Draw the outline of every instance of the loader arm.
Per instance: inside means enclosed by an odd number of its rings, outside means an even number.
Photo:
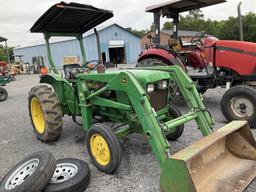
[[[201,131],[204,136],[206,136],[212,132],[213,127],[214,123],[207,110],[198,93],[194,84],[190,78],[184,73],[182,69],[176,66],[169,67],[163,67],[163,71],[168,71],[170,75],[170,79],[174,81],[179,87],[182,91],[182,94],[191,110],[191,112],[181,117],[172,120],[161,125],[158,120],[155,112],[151,105],[147,95],[145,91],[135,77],[129,72],[123,72],[119,75],[109,82],[108,87],[111,90],[119,90],[126,91],[127,94],[135,112],[141,123],[142,128],[144,133],[147,137],[158,160],[160,164],[160,167],[162,167],[167,158],[171,157],[170,150],[170,146],[164,135],[163,131],[172,131],[176,127],[180,125],[190,121],[194,119],[197,121],[198,127]],[[120,89],[115,89],[118,87]]]
[[[95,104],[96,100],[98,101],[100,94],[109,90],[114,91],[121,91],[126,92],[132,106],[126,106],[126,108],[132,107],[142,127],[143,132],[142,133],[146,135],[159,162],[162,168],[166,159],[170,157],[170,146],[164,135],[163,131],[169,132],[175,129],[175,127],[195,119],[203,135],[206,136],[212,132],[214,123],[207,110],[203,102],[201,97],[197,91],[195,86],[191,79],[186,75],[182,69],[177,66],[168,66],[155,69],[145,68],[141,68],[144,70],[161,70],[169,73],[171,82],[172,80],[177,84],[191,111],[187,114],[177,119],[174,119],[163,124],[159,123],[156,113],[152,107],[146,92],[138,81],[131,72],[126,71],[112,77],[106,76],[107,77],[102,76],[100,81],[108,82],[106,86],[91,94],[84,88],[82,81],[98,80],[97,75],[81,75],[78,79],[78,87],[80,95],[80,102],[81,112],[83,116],[83,123],[85,130],[91,126],[92,122],[91,120],[92,112],[91,108],[93,103]],[[123,104],[119,103],[119,108],[121,108]]]

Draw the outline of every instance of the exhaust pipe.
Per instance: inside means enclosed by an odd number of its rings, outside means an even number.
[[[238,13],[239,27],[240,41],[244,41],[243,26],[243,24],[241,12],[241,8],[242,2],[240,2],[237,7]]]
[[[101,52],[100,39],[99,34],[96,28],[94,28],[94,32],[96,36],[97,49],[98,55],[98,64],[102,64],[102,57]]]

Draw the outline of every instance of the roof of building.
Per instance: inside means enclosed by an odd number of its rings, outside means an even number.
[[[43,45],[45,44],[45,40],[43,38],[29,43],[25,43],[21,45],[20,45],[14,49],[19,49],[31,47]],[[138,35],[119,25],[115,23],[107,26],[98,26],[97,28],[98,32],[104,31],[105,30],[113,26],[116,26],[137,37],[140,38]],[[75,38],[71,37],[57,37],[59,38],[52,37],[51,40],[51,44],[63,42],[73,41],[76,40]],[[91,30],[90,30],[83,35],[83,38],[90,36],[95,34],[93,29]]]

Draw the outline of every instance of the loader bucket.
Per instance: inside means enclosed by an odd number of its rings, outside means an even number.
[[[220,129],[179,152],[175,154],[170,158],[166,160],[162,168],[162,172],[160,181],[161,192],[239,192],[244,190],[249,183],[253,180],[256,175],[256,143],[249,127],[246,121],[234,121]]]

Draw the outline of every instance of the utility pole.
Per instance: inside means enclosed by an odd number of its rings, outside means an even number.
[[[239,27],[240,40],[243,41],[244,41],[243,26],[243,24],[241,12],[241,8],[242,2],[240,2],[237,7],[238,13]]]

